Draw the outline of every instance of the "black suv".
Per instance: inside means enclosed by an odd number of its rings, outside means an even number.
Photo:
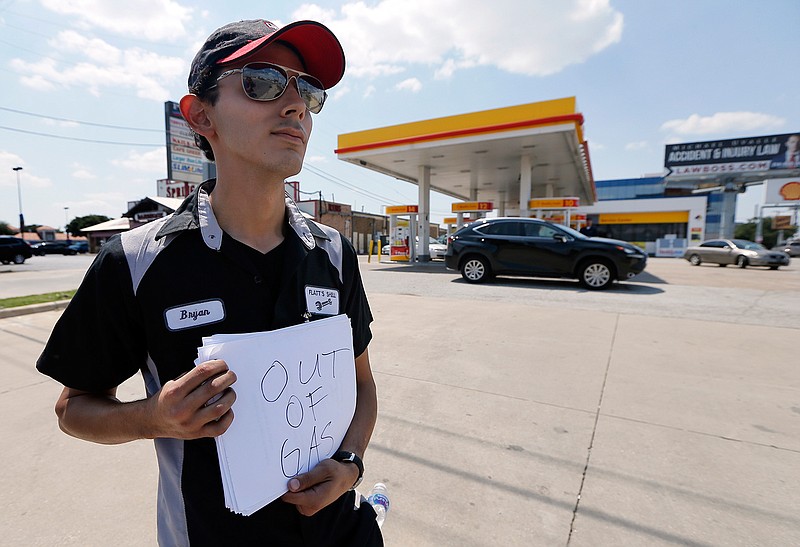
[[[47,254],[52,254],[73,255],[78,252],[70,248],[70,243],[63,241],[44,241],[46,242],[37,243],[32,245],[32,253],[39,256],[43,256]]]
[[[460,271],[466,281],[472,283],[484,282],[495,275],[515,275],[541,277],[576,278],[587,289],[606,289],[616,280],[628,279],[643,271],[646,265],[647,255],[643,249],[626,242],[596,237],[588,237],[570,228],[536,219],[509,217],[478,220],[457,231],[449,238],[445,261],[447,268]]]
[[[8,236],[0,236],[0,262],[7,264],[11,262],[15,264],[23,264],[26,260],[32,256],[32,251],[30,246],[27,242],[20,238]]]

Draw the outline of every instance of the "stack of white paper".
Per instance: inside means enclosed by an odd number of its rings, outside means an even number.
[[[196,363],[222,358],[238,378],[233,387],[237,397],[233,407],[234,419],[228,430],[216,440],[225,496],[226,506],[237,513],[249,516],[286,492],[288,480],[296,475],[307,472],[338,449],[354,415],[356,399],[354,358],[350,322],[345,314],[269,332],[204,337]]]

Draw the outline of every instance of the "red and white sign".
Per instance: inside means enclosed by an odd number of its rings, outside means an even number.
[[[157,194],[159,197],[180,198],[186,198],[200,183],[195,183],[165,179],[161,179],[157,181]]]

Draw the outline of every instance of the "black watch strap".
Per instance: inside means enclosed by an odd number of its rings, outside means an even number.
[[[334,461],[345,463],[352,463],[357,466],[359,473],[358,477],[353,485],[350,489],[351,490],[355,489],[359,485],[363,478],[364,468],[362,460],[359,456],[352,452],[341,450],[333,454],[331,457]]]

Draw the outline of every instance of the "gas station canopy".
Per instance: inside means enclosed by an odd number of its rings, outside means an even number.
[[[339,159],[415,184],[419,184],[456,199],[490,201],[501,214],[519,214],[526,217],[530,197],[577,196],[582,204],[590,205],[597,199],[587,145],[583,136],[583,115],[576,111],[575,97],[566,98],[421,121],[339,135],[337,154]],[[421,210],[425,209],[421,191]]]

